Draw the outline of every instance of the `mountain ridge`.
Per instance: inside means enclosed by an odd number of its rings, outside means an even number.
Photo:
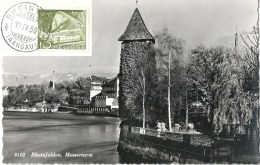
[[[19,72],[11,73],[5,73],[5,71],[2,75],[3,81],[3,86],[15,86],[17,80],[17,85],[24,84],[32,84],[30,85],[36,84],[40,84],[48,82],[53,81],[53,74],[51,73],[32,74],[28,73],[17,73]],[[118,74],[116,73],[94,73],[90,74],[84,73],[85,74],[69,73],[61,73],[57,72],[56,74],[55,72],[55,82],[58,83],[65,81],[75,81],[77,78],[82,77],[88,77],[93,76],[104,77],[109,79],[114,77]]]

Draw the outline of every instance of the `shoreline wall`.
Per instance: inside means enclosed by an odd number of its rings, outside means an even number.
[[[120,132],[120,137],[118,146],[118,150],[122,152],[133,154],[137,155],[143,158],[150,160],[157,160],[163,162],[169,162],[190,163],[188,162],[197,163],[209,163],[212,161],[211,150],[211,145],[199,145],[205,143],[211,140],[208,136],[207,140],[204,135],[199,134],[195,135],[183,134],[177,134],[179,133],[174,134],[177,140],[165,139],[161,137],[146,135],[138,133],[137,127],[123,125]]]
[[[158,132],[155,130],[152,131],[148,129],[145,130],[145,134],[139,133],[142,132],[142,128],[133,126],[123,125],[121,128],[119,141],[118,146],[118,150],[119,152],[132,154],[151,161],[158,163],[177,163],[175,162],[184,163],[250,163],[255,164],[259,163],[260,157],[257,151],[258,145],[256,145],[257,140],[253,138],[243,139],[245,137],[239,137],[231,139],[218,138],[213,138],[203,134],[195,134],[173,133],[166,132],[161,134],[158,138]]]

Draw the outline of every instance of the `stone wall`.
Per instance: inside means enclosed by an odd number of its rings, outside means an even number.
[[[254,164],[259,163],[259,154],[257,150],[258,146],[253,139],[243,139],[243,137],[231,138],[221,138],[217,137],[213,138],[203,134],[174,133],[166,132],[159,132],[155,130],[145,129],[145,134],[143,134],[142,128],[132,126],[125,125],[121,126],[120,137],[118,147],[118,151],[125,152],[140,156],[146,159],[151,160],[159,160],[162,162],[167,161],[165,162],[196,163],[250,163]]]
[[[175,133],[171,133],[175,139],[175,140],[167,138],[168,137],[162,136],[158,137],[153,135],[149,135],[148,131],[146,131],[146,135],[139,133],[140,129],[135,127],[132,127],[124,125],[121,129],[120,134],[120,138],[118,146],[118,150],[121,151],[131,153],[142,157],[148,159],[155,159],[169,162],[192,163],[196,163],[211,162],[212,158],[210,154],[211,152],[211,146],[205,145],[199,145],[204,144],[205,140],[207,141],[211,141],[211,138],[201,134],[195,135],[183,134]]]

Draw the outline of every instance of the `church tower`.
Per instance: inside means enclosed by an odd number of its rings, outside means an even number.
[[[119,80],[119,99],[118,97],[119,105],[119,113],[120,117],[124,120],[132,119],[132,118],[136,119],[142,117],[140,113],[142,108],[142,104],[138,104],[138,100],[142,100],[140,97],[140,93],[138,93],[138,81],[140,81],[140,75],[136,71],[139,67],[138,65],[146,56],[149,61],[148,63],[151,63],[155,65],[155,60],[153,48],[155,41],[154,37],[150,33],[147,28],[142,18],[138,8],[136,8],[123,34],[119,37],[118,41],[121,41],[120,67]],[[152,81],[154,80],[149,80],[149,76],[146,76],[147,79],[146,82]],[[148,85],[145,86],[148,88]],[[149,91],[149,89],[146,90]]]

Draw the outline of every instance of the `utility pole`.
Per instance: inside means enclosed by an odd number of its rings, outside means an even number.
[[[90,78],[92,82],[92,74],[91,76],[92,72],[91,67],[93,65],[89,65],[90,71]]]
[[[170,68],[171,70],[170,63],[171,62],[170,59],[171,59],[170,56],[170,51],[168,53],[169,55],[168,59],[169,57],[168,66],[169,64],[168,73],[168,113],[169,127],[169,131],[172,132],[172,128],[171,124],[172,126],[171,119],[171,105],[170,102],[171,104],[170,99],[170,94],[171,80],[170,82],[171,78],[171,77],[170,73],[171,75]]]
[[[17,76],[15,82],[16,80],[15,84],[17,88],[18,85],[18,83],[17,79],[18,79]]]
[[[52,87],[54,91],[55,89],[55,71],[53,71],[53,86]]]
[[[24,89],[26,89],[26,77],[24,77]]]

